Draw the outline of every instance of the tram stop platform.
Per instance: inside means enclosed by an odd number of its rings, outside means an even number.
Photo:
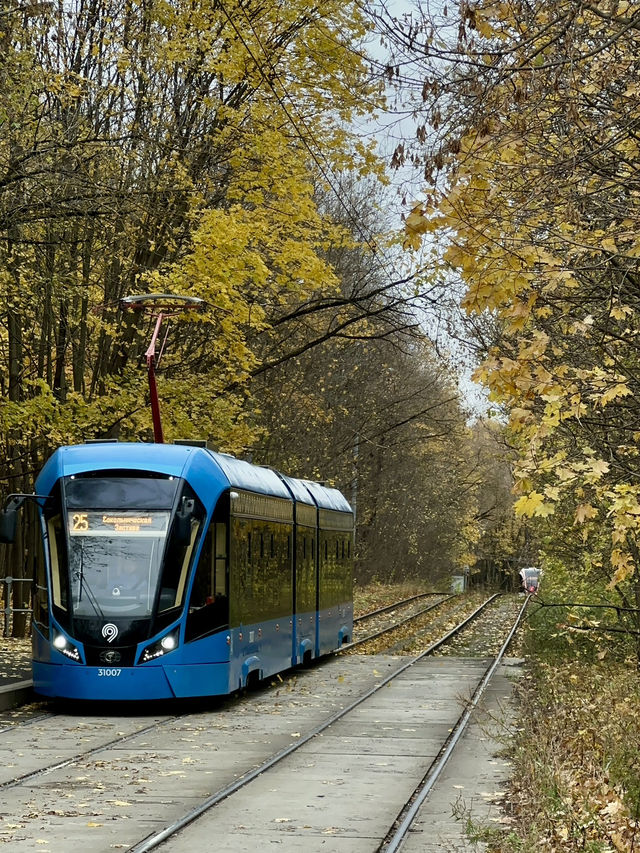
[[[0,638],[0,711],[15,707],[30,700],[32,696],[31,639]]]

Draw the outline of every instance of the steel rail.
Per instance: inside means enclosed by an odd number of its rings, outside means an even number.
[[[13,724],[7,725],[0,729],[0,734],[2,734],[14,731],[24,727],[30,726],[56,716],[53,712],[44,712],[25,720],[20,720]]]
[[[60,769],[71,766],[82,760],[97,754],[114,746],[127,742],[140,735],[144,734],[173,721],[181,719],[181,715],[175,715],[149,725],[129,734],[118,737],[84,752],[75,755],[54,764],[43,767],[0,783],[0,790],[12,788],[36,778],[47,775]]]
[[[475,619],[485,608],[504,593],[495,593],[475,610],[461,623],[457,625],[442,637],[428,647],[427,652],[430,653],[448,642],[453,637],[460,633],[462,629]],[[404,641],[389,648],[388,652],[392,651],[406,644]]]
[[[32,780],[72,765],[82,760],[90,757],[114,746],[125,743],[139,735],[144,734],[166,724],[183,718],[183,715],[173,715],[160,720],[127,735],[121,736],[106,742],[91,749],[77,754],[54,764],[45,766],[13,778],[4,782],[0,782],[0,790],[11,788]],[[25,725],[31,725],[57,715],[55,714],[44,713],[31,720],[12,726],[0,730],[0,732],[8,732]],[[466,620],[447,634],[443,641],[444,641],[461,629],[485,606],[496,596],[494,596],[477,610]],[[332,724],[335,720],[331,717],[330,721],[317,731],[312,732],[307,738],[300,741],[293,746],[298,749],[302,744],[309,740],[325,728]],[[351,706],[338,715],[335,719],[339,719],[343,715],[366,699],[378,689],[377,687],[370,693],[365,694]],[[440,640],[421,655],[429,654],[433,649],[438,647]],[[286,756],[278,754],[278,761]],[[402,669],[416,661],[413,660]],[[289,749],[286,754],[295,750]],[[263,773],[269,767],[264,767]],[[344,646],[343,650],[350,647]],[[395,677],[395,672],[391,677]],[[225,796],[229,796],[228,792]]]
[[[465,731],[471,717],[513,638],[520,624],[531,596],[527,596],[506,639],[493,661],[489,666],[464,711],[461,715],[436,759],[396,820],[399,825],[389,840],[384,840],[375,853],[397,853],[404,842],[421,808],[435,784]]]
[[[421,653],[403,664],[396,670],[381,680],[342,709],[336,712],[294,743],[284,748],[256,767],[247,772],[228,785],[220,789],[165,828],[152,834],[128,849],[125,853],[149,853],[215,806],[262,775],[277,764],[319,735],[340,719],[344,717],[412,666],[430,654],[457,632],[462,630],[487,606],[498,597],[499,593],[493,595],[469,616]]]
[[[447,592],[428,592],[415,595],[398,601],[392,604],[381,607],[367,612],[359,616],[354,618],[354,623],[360,622],[374,616],[379,615],[410,603],[419,599],[437,595],[451,597],[451,594]]]
[[[371,634],[364,638],[345,644],[335,651],[334,654],[339,654],[352,649],[393,631],[429,612],[455,596],[450,594],[448,597],[428,606],[390,626],[379,630]]]
[[[503,593],[495,593],[477,608],[462,622],[453,628],[442,637],[430,645],[422,654],[424,656],[430,654],[443,645],[451,638],[459,633],[483,611],[487,607]]]

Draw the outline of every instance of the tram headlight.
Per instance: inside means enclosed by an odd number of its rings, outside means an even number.
[[[52,644],[56,649],[69,658],[78,662],[81,660],[79,651],[76,646],[71,643],[62,633],[55,633],[53,639]]]
[[[170,652],[176,648],[178,644],[179,629],[176,628],[166,634],[161,638],[148,646],[143,651],[139,662],[143,663],[158,658]]]

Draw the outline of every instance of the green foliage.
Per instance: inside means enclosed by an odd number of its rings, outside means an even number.
[[[552,660],[560,664],[569,664],[573,661],[593,662],[610,661],[633,663],[637,643],[636,632],[637,615],[624,609],[629,604],[620,591],[609,589],[606,574],[589,571],[589,560],[586,554],[582,566],[569,565],[556,558],[542,558],[545,569],[537,598],[532,600],[527,617],[528,631],[526,635],[525,652],[534,659]]]

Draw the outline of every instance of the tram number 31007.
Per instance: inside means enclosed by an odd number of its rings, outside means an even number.
[[[99,668],[98,671],[98,677],[116,677],[121,675],[121,668]]]

